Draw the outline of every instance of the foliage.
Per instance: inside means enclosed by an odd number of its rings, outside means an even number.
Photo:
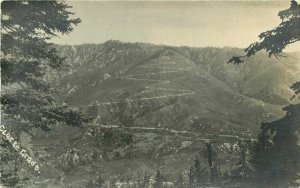
[[[282,21],[281,24],[277,27],[271,30],[264,32],[259,35],[259,38],[263,41],[259,42],[256,42],[252,44],[245,50],[247,57],[254,55],[259,51],[263,49],[265,49],[269,54],[269,56],[273,55],[277,55],[282,52],[283,49],[288,45],[295,42],[300,40],[300,7],[295,0],[292,0],[290,8],[279,12],[278,15]]]
[[[80,23],[80,18],[73,19],[69,18],[74,14],[66,10],[71,7],[63,3],[55,1],[2,1],[1,8],[2,13],[1,18],[1,55],[1,78],[3,91],[1,94],[2,116],[2,121],[7,127],[12,136],[19,140],[22,132],[26,132],[34,136],[31,131],[35,129],[46,131],[50,130],[52,126],[57,125],[81,126],[83,123],[89,121],[82,114],[68,109],[55,101],[54,97],[55,91],[47,81],[44,76],[51,70],[57,70],[63,67],[63,62],[65,58],[59,56],[53,44],[48,42],[51,38],[57,36],[58,33],[67,34],[73,31],[73,27]],[[5,185],[5,179],[1,180]]]
[[[284,117],[276,121],[271,122],[267,123],[262,123],[261,132],[257,140],[252,149],[252,153],[250,161],[254,169],[254,178],[256,183],[258,187],[263,187],[270,186],[277,187],[296,186],[300,184],[295,181],[299,178],[300,160],[300,146],[298,145],[299,135],[299,127],[298,123],[300,119],[300,105],[296,104],[284,108],[287,113]]]
[[[262,123],[261,129],[262,129],[257,141],[253,148],[251,162],[255,171],[255,180],[259,187],[283,187],[299,185],[296,181],[299,177],[300,161],[299,131],[300,131],[299,121],[300,113],[300,103],[283,108],[287,113],[284,117],[276,121],[268,123]],[[261,42],[255,42],[245,49],[245,56],[234,57],[229,60],[229,63],[239,64],[243,62],[242,58],[251,56],[264,49],[268,52],[270,58],[273,54],[275,57],[279,56],[282,51],[287,46],[300,40],[300,5],[294,0],[292,0],[290,8],[279,12],[278,15],[282,21],[279,26],[269,31],[264,32],[259,35]],[[295,94],[291,99],[295,98],[296,95],[299,94],[300,88],[299,82],[295,82],[291,88],[294,90]]]
[[[271,150],[272,144],[270,140],[270,133],[265,130],[262,130],[262,131],[259,135],[256,142],[253,145],[250,151],[251,152],[249,161],[252,166],[254,170],[254,178],[256,182],[259,186],[266,186],[267,182],[271,181],[268,176],[268,169],[270,168],[271,162],[268,154]]]
[[[15,155],[14,150],[10,145],[11,145],[7,140],[1,139],[0,145],[1,149],[0,153],[1,155],[1,167],[0,171],[1,175],[1,183],[5,183],[5,185],[13,187],[13,186],[17,186],[16,185],[21,179],[18,174],[18,170],[20,163],[19,156],[17,155]]]
[[[244,143],[240,142],[239,144],[240,152],[240,159],[238,163],[235,165],[237,166],[231,173],[231,179],[234,181],[244,182],[249,182],[253,180],[253,175],[252,169],[247,159],[248,147],[249,149],[250,145],[249,143]]]
[[[291,100],[295,98],[297,94],[298,95],[300,92],[300,81],[299,81],[295,83],[291,86],[291,88],[294,92],[295,94],[291,99]]]
[[[207,177],[208,176],[203,167],[201,167],[199,159],[196,157],[194,161],[194,163],[192,167],[191,167],[188,175],[189,179],[189,186],[193,187],[196,186],[200,186],[206,181]]]
[[[278,15],[282,21],[280,25],[271,30],[263,32],[259,35],[261,41],[250,44],[245,50],[245,56],[232,57],[229,61],[229,63],[239,64],[243,62],[242,58],[251,56],[262,50],[266,50],[270,56],[274,55],[275,57],[280,56],[280,54],[287,45],[294,43],[300,40],[300,5],[294,0],[292,0],[290,8],[280,11]]]
[[[74,112],[56,103],[53,97],[55,93],[51,86],[45,79],[45,74],[51,69],[59,69],[62,65],[64,58],[60,57],[52,44],[47,41],[59,33],[66,34],[70,33],[73,29],[73,25],[80,23],[80,19],[71,19],[69,18],[73,13],[66,10],[69,6],[60,2],[52,1],[43,2],[39,1],[31,1],[27,2],[15,1],[4,1],[2,4],[2,35],[1,40],[2,45],[1,50],[2,53],[1,62],[2,86],[8,87],[8,91],[2,94],[1,101],[3,113],[7,116],[4,120],[9,119],[15,119],[20,125],[14,129],[21,130],[29,132],[34,127],[45,130],[50,130],[50,125],[57,124],[65,124],[75,126],[80,126],[85,120],[80,113]],[[10,89],[14,86],[14,90]]]
[[[276,121],[264,124],[264,129],[270,130],[273,135],[272,139],[273,145],[271,152],[269,153],[272,163],[270,171],[274,173],[271,173],[272,179],[274,179],[273,183],[282,186],[290,185],[291,186],[299,185],[299,181],[298,183],[294,182],[299,179],[300,167],[300,155],[299,136],[300,128],[299,124],[300,120],[300,104],[295,104],[282,108],[287,112],[284,117]]]
[[[138,187],[143,188],[145,187],[145,188],[149,187],[150,183],[150,175],[146,174],[145,173],[143,180],[141,184],[142,185]]]
[[[156,188],[163,188],[163,177],[160,171],[158,169],[155,176],[155,181],[153,187]]]
[[[102,148],[104,146],[113,146],[124,147],[133,143],[133,134],[129,132],[119,130],[107,129],[103,128],[105,129],[99,129],[99,131],[95,131],[96,138],[99,144],[99,147],[101,144]]]

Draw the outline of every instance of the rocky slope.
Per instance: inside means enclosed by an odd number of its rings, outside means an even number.
[[[282,59],[268,58],[266,54],[260,53],[243,64],[237,66],[225,63],[233,56],[242,54],[241,49],[231,48],[197,48],[161,46],[139,43],[122,43],[118,41],[109,41],[103,44],[89,44],[74,46],[58,46],[58,50],[65,58],[70,70],[49,75],[49,79],[55,79],[59,92],[56,98],[74,109],[83,111],[95,119],[83,128],[65,127],[57,127],[49,133],[42,134],[32,142],[35,148],[40,154],[42,177],[48,177],[45,181],[60,182],[61,178],[56,175],[64,172],[66,178],[64,184],[74,187],[78,187],[86,185],[88,181],[97,179],[100,173],[106,180],[117,181],[136,180],[141,176],[148,174],[153,175],[157,169],[161,170],[168,181],[174,181],[182,171],[186,179],[189,168],[197,154],[203,167],[207,169],[205,143],[209,140],[214,140],[213,148],[215,164],[220,166],[222,173],[226,173],[237,163],[239,151],[237,145],[239,141],[255,137],[261,122],[275,120],[283,115],[281,108],[290,102],[291,92],[288,85],[300,79],[299,54],[293,53]]]
[[[212,132],[237,133],[258,130],[260,122],[274,120],[282,115],[281,107],[290,103],[289,99],[292,95],[289,85],[299,79],[300,68],[298,64],[299,56],[290,53],[288,58],[279,61],[274,58],[268,58],[266,54],[262,53],[250,59],[244,64],[238,66],[225,64],[232,55],[242,54],[241,50],[232,48],[197,48],[158,46],[139,43],[123,43],[116,41],[109,41],[103,44],[96,45],[60,46],[59,50],[63,56],[67,57],[67,62],[70,66],[69,74],[61,73],[60,86],[61,95],[59,99],[72,107],[85,111],[96,118],[94,123],[108,125],[112,124],[116,125],[146,127],[161,127],[179,130],[192,130],[200,132]]]

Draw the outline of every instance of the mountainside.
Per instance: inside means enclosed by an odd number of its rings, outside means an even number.
[[[92,121],[82,127],[67,127],[59,126],[46,133],[38,132],[32,142],[34,156],[39,156],[39,162],[41,166],[41,176],[37,178],[39,182],[47,182],[50,187],[59,187],[58,182],[76,187],[85,187],[90,180],[95,181],[100,174],[108,183],[118,181],[122,183],[130,181],[134,184],[138,184],[144,176],[149,175],[153,176],[158,168],[164,175],[166,183],[175,181],[181,172],[187,182],[189,170],[196,155],[199,160],[204,171],[208,173],[206,142],[213,141],[212,149],[214,165],[219,167],[220,174],[227,175],[238,162],[240,153],[239,142],[243,140],[251,141],[256,135],[262,121],[272,121],[285,115],[281,108],[291,102],[292,93],[288,86],[300,79],[299,54],[293,53],[282,59],[269,58],[266,54],[260,53],[238,66],[225,63],[233,56],[242,54],[241,49],[231,48],[198,48],[162,46],[139,43],[123,43],[116,41],[109,41],[103,44],[89,44],[74,46],[57,46],[62,56],[66,56],[66,63],[69,67],[68,72],[49,73],[48,79],[54,81],[58,90],[57,100],[76,110],[84,111],[88,116],[93,117]]]
[[[251,132],[257,130],[261,121],[270,121],[282,116],[281,108],[288,103],[292,93],[289,89],[289,85],[299,79],[299,56],[290,53],[288,58],[284,58],[279,61],[274,58],[268,58],[266,54],[262,53],[248,60],[249,62],[238,66],[225,64],[231,56],[242,54],[241,50],[233,48],[197,48],[160,46],[138,43],[123,43],[116,41],[109,41],[100,45],[90,44],[75,46],[59,46],[60,55],[67,57],[66,61],[70,68],[70,72],[66,75],[61,73],[60,84],[60,100],[74,108],[82,110],[95,117],[94,124],[113,125],[135,127],[158,127],[189,131],[206,132],[210,133],[215,132],[232,133]]]

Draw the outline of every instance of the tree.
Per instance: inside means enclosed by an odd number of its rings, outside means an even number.
[[[247,157],[247,153],[249,145],[245,143],[239,142],[240,154],[240,158],[236,168],[231,172],[231,180],[232,178],[233,182],[237,182],[245,184],[245,183],[247,184],[253,180],[253,175],[252,169],[248,162]]]
[[[262,187],[262,184],[267,184],[267,186],[278,187],[286,187],[300,184],[295,180],[299,179],[300,167],[300,155],[299,136],[300,128],[299,124],[300,110],[300,104],[296,104],[294,105],[290,105],[282,109],[287,112],[286,113],[285,117],[273,122],[267,123],[263,123],[261,127],[262,131],[254,148],[252,163],[256,172],[256,180]],[[259,51],[266,50],[271,58],[272,54],[277,58],[282,57],[281,53],[287,46],[300,40],[300,5],[294,0],[292,0],[290,8],[280,11],[278,14],[282,21],[280,25],[269,31],[264,32],[259,35],[261,41],[250,44],[248,48],[245,49],[245,55],[233,57],[227,62],[237,64],[242,63],[244,58],[254,55]],[[294,91],[295,95],[291,97],[291,99],[295,98],[300,92],[300,82],[296,82],[291,87]],[[271,142],[272,146],[266,146],[267,142]],[[264,182],[259,181],[264,179]]]
[[[10,143],[6,140],[5,141],[3,140],[4,141],[0,143],[1,150],[0,155],[1,153],[1,181],[2,179],[1,183],[3,183],[7,186],[12,187],[16,186],[16,185],[21,179],[18,174],[19,164],[20,166],[20,159],[19,161],[20,156],[15,154],[12,147],[10,147]],[[28,177],[23,177],[26,178]]]
[[[250,149],[250,157],[249,161],[254,171],[253,173],[254,177],[253,177],[258,187],[266,187],[268,183],[268,182],[272,181],[269,177],[268,171],[269,172],[270,165],[272,164],[270,160],[269,153],[272,147],[272,144],[270,138],[270,134],[267,130],[263,129],[262,129],[261,133],[258,136],[257,140]]]
[[[120,99],[118,104],[118,108],[117,112],[116,117],[118,117],[119,121],[120,124],[126,127],[129,127],[133,125],[134,123],[134,115],[133,117],[134,111],[134,107],[130,98],[130,93],[128,92],[126,92],[120,95]]]
[[[63,62],[64,58],[59,56],[53,44],[48,42],[53,37],[57,36],[58,33],[67,34],[73,31],[73,27],[80,23],[80,18],[73,19],[69,17],[74,14],[66,10],[71,7],[61,2],[53,1],[3,1],[1,8],[2,11],[1,20],[2,25],[1,30],[1,78],[3,91],[1,94],[2,116],[2,124],[4,124],[12,136],[19,141],[19,136],[22,132],[26,132],[34,137],[32,130],[36,130],[49,131],[54,125],[61,125],[80,126],[89,120],[80,113],[70,110],[65,106],[56,102],[54,95],[56,91],[45,78],[46,72],[63,68]],[[11,172],[1,170],[2,175]],[[6,180],[2,178],[2,184]]]
[[[150,183],[150,175],[146,174],[145,173],[143,181],[141,185],[141,187],[145,188],[149,187]]]
[[[14,124],[15,131],[20,130],[28,132],[33,128],[38,128],[44,130],[49,130],[51,125],[61,123],[74,126],[80,126],[84,121],[81,115],[68,109],[55,101],[54,97],[55,91],[45,79],[45,74],[52,69],[56,70],[62,67],[64,58],[60,57],[52,43],[46,42],[51,38],[57,36],[57,33],[68,34],[73,30],[73,25],[80,23],[80,19],[71,19],[69,18],[73,13],[66,10],[69,6],[60,2],[52,1],[43,2],[41,1],[4,1],[2,4],[2,18],[1,42],[2,44],[1,51],[3,55],[1,59],[2,86],[8,90],[2,94],[1,99],[2,108],[4,116],[4,123],[8,125],[10,124],[9,120],[13,119],[18,125]]]
[[[254,177],[258,187],[265,187],[269,186],[276,187],[299,186],[299,181],[297,184],[296,180],[299,179],[300,160],[300,148],[298,143],[299,137],[300,105],[299,104],[295,105],[291,105],[283,108],[288,113],[284,117],[278,120],[271,122],[266,123],[262,123],[261,127],[262,131],[258,137],[257,141],[252,149],[252,155],[250,161],[254,169]]]
[[[270,165],[270,178],[272,179],[271,184],[275,184],[274,187],[300,186],[299,180],[300,176],[300,155],[299,136],[300,128],[299,124],[300,120],[300,104],[295,105],[291,105],[282,109],[287,112],[284,117],[278,120],[268,123],[263,124],[263,129],[269,130],[272,134],[272,138],[273,146],[269,153],[270,160],[272,161],[272,165]]]
[[[188,174],[189,178],[189,182],[191,187],[196,186],[200,186],[205,182],[206,178],[206,174],[203,168],[201,167],[200,162],[197,156],[194,161],[194,163],[192,167],[190,169],[189,176]]]
[[[280,57],[283,50],[287,46],[300,40],[300,5],[294,0],[292,0],[290,8],[279,12],[278,15],[282,21],[280,25],[271,30],[263,32],[259,35],[261,42],[255,42],[249,45],[245,50],[245,55],[232,57],[229,61],[229,63],[233,63],[238,64],[242,63],[245,57],[249,57],[254,55],[258,52],[262,50],[266,50],[271,58],[272,54],[276,57]]]
[[[155,176],[155,180],[154,178],[155,181],[153,187],[156,188],[163,188],[163,177],[160,171],[158,169]]]
[[[194,184],[195,180],[194,169],[192,165],[189,170],[188,176],[189,178],[189,187],[194,187],[194,186],[195,182]]]
[[[184,178],[182,173],[181,172],[178,178],[175,182],[174,184],[174,188],[184,188],[185,187]]]
[[[212,143],[214,142],[209,142],[205,144],[207,151],[207,155],[208,163],[210,171],[210,181],[213,185],[215,182],[216,176],[213,164],[212,149]]]
[[[97,188],[103,188],[105,183],[105,182],[101,176],[102,175],[99,175],[98,180],[96,182]]]

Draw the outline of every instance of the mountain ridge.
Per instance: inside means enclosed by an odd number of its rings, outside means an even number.
[[[181,174],[187,177],[196,155],[204,169],[208,169],[205,145],[209,140],[213,141],[214,162],[220,167],[223,174],[229,171],[238,161],[239,153],[238,142],[246,140],[251,142],[259,131],[261,122],[277,120],[284,115],[282,107],[293,102],[289,100],[292,94],[288,86],[295,81],[299,80],[298,76],[300,72],[299,56],[292,54],[281,63],[273,58],[268,58],[267,54],[261,52],[243,64],[237,66],[226,63],[232,56],[242,54],[242,50],[235,48],[206,48],[170,47],[139,43],[137,44],[110,41],[106,43],[97,45],[57,46],[60,54],[67,57],[65,62],[70,70],[56,73],[49,73],[49,80],[53,80],[58,91],[56,98],[59,102],[75,110],[83,112],[94,119],[82,127],[71,127],[57,126],[52,129],[50,134],[39,132],[39,136],[33,139],[33,149],[40,154],[41,171],[42,176],[55,178],[59,174],[65,174],[67,183],[79,187],[86,184],[88,180],[96,180],[99,174],[107,181],[131,179],[138,182],[140,175],[154,175],[158,168],[167,179],[173,181]]]
[[[117,109],[116,104],[122,100],[129,99],[136,101],[135,97],[141,92],[145,99],[155,98],[158,100],[162,97],[160,102],[168,104],[162,98],[166,96],[184,98],[186,94],[179,94],[180,90],[189,90],[192,95],[202,96],[203,100],[196,100],[203,104],[210,94],[204,90],[216,90],[212,93],[219,94],[214,98],[220,98],[226,99],[221,93],[232,99],[225,104],[231,103],[236,99],[248,104],[259,106],[270,105],[271,113],[275,113],[274,117],[269,119],[259,119],[270,121],[277,118],[282,114],[280,108],[289,102],[287,95],[292,93],[286,89],[282,95],[278,95],[274,92],[269,90],[264,86],[257,84],[253,87],[244,86],[242,82],[248,75],[259,78],[259,74],[254,74],[253,71],[258,72],[248,65],[260,58],[268,63],[261,63],[271,69],[279,70],[283,68],[275,68],[267,64],[274,60],[274,58],[267,58],[266,54],[260,53],[257,58],[250,59],[249,62],[239,66],[227,65],[225,62],[232,56],[243,52],[240,49],[227,47],[223,48],[200,48],[178,47],[140,43],[124,43],[117,41],[109,41],[102,44],[67,46],[59,46],[58,49],[63,56],[67,56],[67,63],[72,67],[71,72],[62,81],[62,86],[69,88],[67,96],[64,100],[68,105],[82,109],[80,106],[96,106],[97,101],[103,103],[114,102]],[[140,109],[133,105],[130,110],[127,106],[127,109],[123,112],[129,116],[127,111],[133,110],[136,114]],[[260,97],[258,93],[254,89],[257,87],[263,90],[259,92],[265,92],[266,97]],[[135,119],[132,123],[145,122],[149,121],[150,116],[147,120],[140,118]],[[86,99],[75,97],[81,95],[86,96],[86,91],[89,91]],[[113,116],[104,109],[104,116]],[[195,85],[206,88],[200,91]],[[192,83],[190,86],[181,82]],[[276,65],[280,67],[285,66],[277,63]],[[255,66],[262,68],[257,62]],[[274,77],[274,75],[270,73],[270,77]],[[152,113],[154,117],[156,113],[152,111]],[[197,80],[201,80],[197,85]],[[159,124],[157,119],[155,124]],[[269,96],[274,98],[272,101]],[[181,106],[189,107],[184,104]],[[268,80],[271,82],[273,78]],[[269,95],[270,92],[274,96]]]

